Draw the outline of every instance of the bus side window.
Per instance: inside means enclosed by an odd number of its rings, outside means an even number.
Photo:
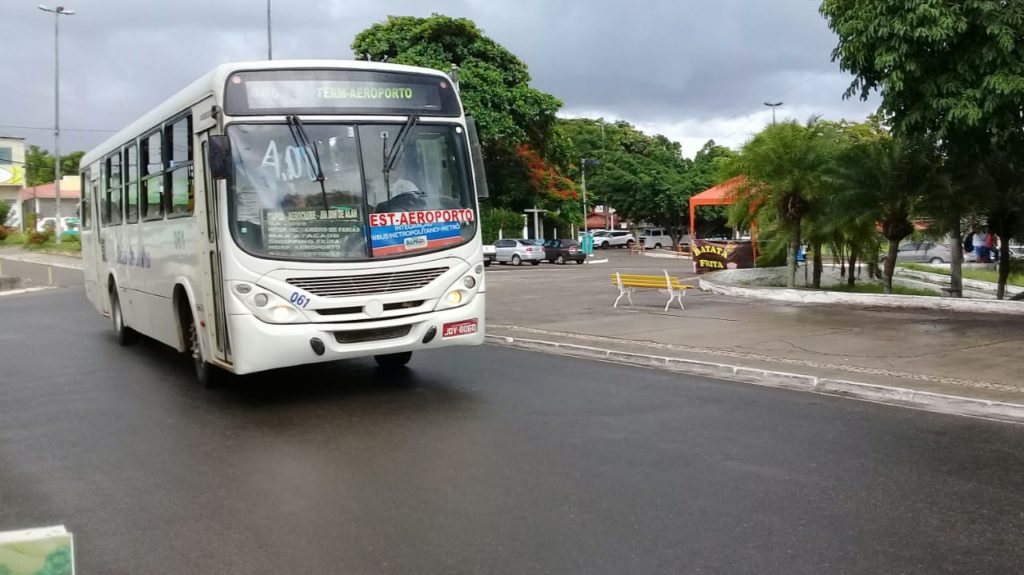
[[[169,160],[170,186],[168,217],[184,217],[191,216],[194,211],[194,179],[191,116],[186,116],[176,121],[166,128],[166,142],[169,149]]]
[[[120,150],[116,153],[106,158],[106,171],[104,191],[105,191],[105,202],[104,210],[107,218],[106,225],[119,225],[122,219],[121,204],[121,159]]]
[[[125,167],[126,171],[124,179],[125,183],[124,187],[125,195],[125,223],[132,224],[139,222],[138,171],[138,154],[136,144],[132,143],[127,147],[125,155]]]
[[[90,211],[92,192],[90,176],[90,168],[87,168],[81,172],[81,182],[80,187],[82,191],[81,195],[79,213],[82,230],[90,230],[92,226],[92,215]]]
[[[142,198],[141,204],[143,220],[149,221],[162,219],[164,214],[164,184],[162,132],[158,131],[145,137],[142,141],[142,157],[141,166],[143,171],[142,188]]]

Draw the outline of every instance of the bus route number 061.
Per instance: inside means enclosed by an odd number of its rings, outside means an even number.
[[[289,301],[298,307],[303,308],[307,308],[310,302],[310,298],[297,292],[293,292],[290,297]]]

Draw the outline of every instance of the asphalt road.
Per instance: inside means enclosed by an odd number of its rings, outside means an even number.
[[[1024,566],[1024,427],[491,347],[421,354],[403,376],[383,377],[367,360],[265,374],[210,392],[193,384],[187,364],[159,343],[118,349],[104,321],[90,308],[80,287],[0,298],[0,530],[62,523],[75,533],[79,574],[284,573],[1020,573]]]

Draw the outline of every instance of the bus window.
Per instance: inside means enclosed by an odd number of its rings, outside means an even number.
[[[104,223],[108,225],[119,225],[122,219],[121,204],[121,187],[122,183],[121,174],[121,156],[119,151],[118,153],[110,156],[106,159],[105,202],[104,211],[107,219]]]
[[[147,221],[162,219],[164,214],[164,198],[163,155],[161,132],[158,131],[150,135],[143,140],[142,157],[142,165],[144,173],[142,184],[142,199],[143,219]]]
[[[170,151],[170,206],[168,212],[168,217],[183,217],[192,215],[194,208],[193,156],[191,132],[191,115],[178,120],[167,128],[167,138]]]
[[[229,212],[232,223],[232,234],[245,250],[258,255],[331,259],[364,259],[369,256],[364,225],[366,221],[361,173],[355,127],[348,125],[309,124],[305,128],[311,142],[317,146],[325,179],[323,188],[313,177],[311,157],[298,144],[288,127],[283,124],[232,125],[228,128],[235,170],[230,182]],[[300,233],[310,240],[297,243],[288,238]],[[319,229],[315,233],[303,231],[307,227]],[[379,142],[374,148],[380,153]]]
[[[124,179],[125,183],[125,223],[132,224],[139,222],[138,170],[138,154],[137,147],[134,143],[127,147],[125,156],[126,164],[126,170]]]
[[[92,215],[90,211],[92,190],[91,183],[89,176],[90,169],[88,168],[81,172],[81,190],[80,209],[79,207],[81,226],[82,230],[89,230],[92,226]]]

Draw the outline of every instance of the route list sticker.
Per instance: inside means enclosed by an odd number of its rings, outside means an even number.
[[[328,209],[263,210],[263,223],[264,247],[268,255],[331,258],[342,256],[343,250],[342,242],[354,235],[362,237],[363,230],[358,219],[358,210],[350,207],[339,207]]]
[[[395,255],[417,250],[434,249],[461,242],[463,225],[473,222],[475,215],[471,209],[454,209],[450,210],[438,210],[369,214],[372,250],[373,256],[382,256]]]

